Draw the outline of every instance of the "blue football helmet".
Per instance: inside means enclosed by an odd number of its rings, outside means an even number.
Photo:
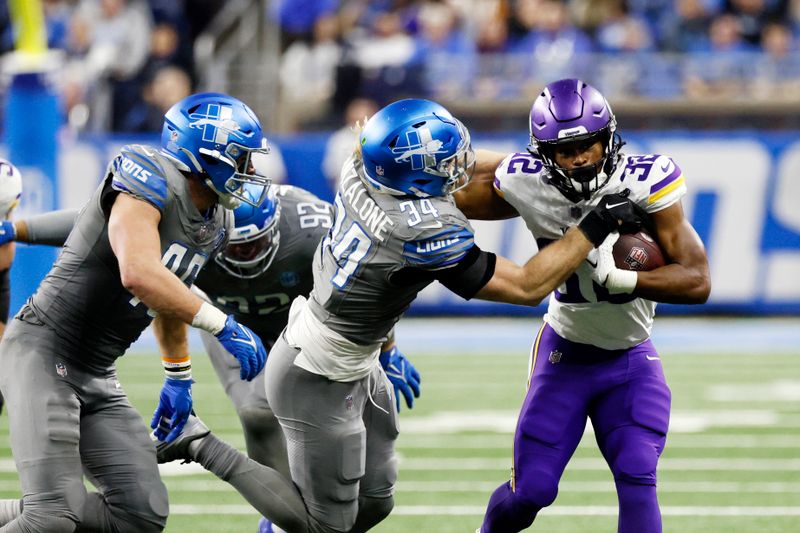
[[[206,184],[217,193],[223,206],[234,209],[242,201],[258,207],[269,188],[270,180],[255,173],[253,154],[267,154],[269,150],[259,120],[248,106],[236,98],[220,93],[199,93],[188,96],[174,105],[166,112],[161,139],[162,153],[174,161],[180,170],[204,175]],[[243,194],[244,184],[253,184],[260,187],[258,195]]]
[[[278,250],[280,239],[279,227],[280,213],[280,203],[273,188],[269,188],[266,195],[256,207],[251,204],[261,192],[257,186],[245,185],[243,192],[249,199],[234,210],[235,227],[228,244],[215,258],[217,262],[225,271],[239,278],[250,279],[257,277],[269,268]]]
[[[475,157],[467,128],[438,103],[422,99],[405,99],[393,103],[380,110],[367,121],[359,136],[361,152],[359,175],[377,190],[396,196],[435,197],[448,195],[465,186],[470,180],[475,163]]]

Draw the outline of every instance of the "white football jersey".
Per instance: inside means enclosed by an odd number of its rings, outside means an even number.
[[[22,184],[20,172],[14,165],[4,159],[0,159],[0,218],[4,219],[8,217],[15,207],[18,205],[22,191]]]
[[[515,153],[506,157],[496,171],[494,185],[507,202],[517,210],[536,239],[540,249],[551,242],[562,237],[568,228],[575,225],[596,206],[604,195],[630,189],[630,198],[650,213],[661,210],[677,202],[686,192],[685,180],[679,167],[671,158],[661,155],[622,155],[619,164],[606,185],[596,192],[591,199],[575,203],[566,198],[549,180],[550,174],[537,156],[526,153]],[[592,268],[585,261],[551,296],[545,320],[561,336],[571,341],[593,345],[605,349],[623,349],[637,345],[649,338],[657,303],[625,294],[609,295],[606,289],[591,279]]]

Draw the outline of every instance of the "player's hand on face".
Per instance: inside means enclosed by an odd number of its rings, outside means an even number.
[[[242,380],[252,381],[261,371],[266,363],[267,352],[260,338],[251,330],[247,327],[238,323],[233,315],[228,315],[224,328],[216,335],[223,347],[236,358],[240,365],[240,376]]]
[[[16,240],[16,230],[14,224],[11,220],[2,220],[0,223],[0,246],[12,241]]]
[[[388,377],[394,388],[398,413],[400,410],[400,393],[404,397],[406,404],[409,409],[413,408],[414,398],[420,397],[420,389],[421,375],[406,357],[394,346],[389,350],[381,352],[379,360]]]
[[[159,397],[159,403],[154,413],[151,423],[151,428],[155,430],[154,435],[161,441],[172,442],[181,433],[192,410],[191,379],[178,379],[166,378]]]

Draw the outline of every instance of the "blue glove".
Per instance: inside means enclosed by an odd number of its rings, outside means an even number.
[[[379,357],[380,362],[394,388],[396,399],[398,413],[400,410],[400,394],[401,392],[409,409],[413,408],[414,398],[420,396],[420,389],[421,375],[411,363],[395,346],[389,350],[382,352]]]
[[[11,220],[3,220],[0,223],[0,246],[12,241],[16,240],[16,232],[14,224]]]
[[[169,443],[175,440],[183,429],[192,410],[192,401],[191,388],[193,381],[189,379],[173,379],[168,377],[165,381],[160,394],[158,407],[156,409],[151,422],[151,428],[155,430],[154,434],[158,439]]]
[[[250,381],[256,377],[264,367],[267,356],[266,350],[260,338],[247,327],[238,323],[233,315],[228,315],[224,328],[216,335],[223,347],[237,359],[240,365],[240,379]]]

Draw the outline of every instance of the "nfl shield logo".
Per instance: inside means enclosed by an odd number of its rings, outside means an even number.
[[[375,171],[377,175],[382,176],[384,175],[384,170],[382,166],[376,166]]]
[[[554,364],[559,363],[562,357],[562,353],[558,350],[554,350],[550,352],[548,359],[551,364]]]
[[[345,404],[347,411],[352,410],[352,409],[354,405],[354,400],[352,395],[347,395],[345,398]]]
[[[59,362],[58,361],[55,365],[57,374],[61,377],[63,378],[67,376],[68,372],[66,367],[63,363]]]
[[[630,266],[631,270],[637,271],[643,269],[646,264],[648,259],[648,255],[646,251],[642,248],[638,247],[632,247],[627,256],[625,262]]]

